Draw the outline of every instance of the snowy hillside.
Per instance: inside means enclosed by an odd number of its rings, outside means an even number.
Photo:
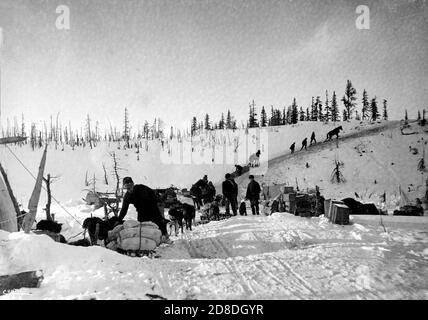
[[[301,190],[312,189],[318,184],[321,194],[326,198],[342,199],[348,197],[356,198],[356,192],[360,201],[367,202],[380,203],[379,197],[385,192],[387,209],[391,211],[397,208],[400,202],[399,185],[411,202],[425,196],[427,172],[418,171],[418,163],[428,151],[428,134],[416,124],[412,125],[413,135],[402,135],[398,123],[388,123],[383,127],[369,131],[361,128],[358,132],[343,136],[339,141],[338,148],[335,141],[315,145],[293,155],[287,154],[269,162],[269,170],[263,177],[259,177],[260,182],[268,184],[286,183],[294,187],[298,185]],[[330,181],[335,159],[343,162],[343,175],[346,180],[345,183],[337,184]],[[417,149],[417,154],[413,154],[412,149]]]

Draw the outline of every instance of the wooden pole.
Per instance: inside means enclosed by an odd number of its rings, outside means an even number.
[[[51,202],[51,191],[50,186],[51,182],[51,178],[50,174],[48,174],[46,179],[42,179],[44,180],[46,184],[47,198],[47,202],[45,210],[46,210],[46,219],[49,221],[54,221],[54,220],[50,212]]]
[[[46,162],[47,144],[46,144],[40,164],[35,186],[30,199],[28,207],[29,213],[25,216],[23,224],[23,228],[26,233],[30,233],[29,232],[35,220],[37,212],[37,208],[40,197],[43,179],[43,174]]]

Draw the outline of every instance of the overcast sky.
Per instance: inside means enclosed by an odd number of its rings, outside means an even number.
[[[6,118],[24,114],[26,121],[49,120],[49,116],[59,114],[60,120],[81,126],[87,114],[104,125],[122,126],[123,110],[128,107],[133,128],[157,116],[177,126],[188,125],[194,114],[201,120],[206,112],[217,119],[229,108],[238,119],[247,119],[249,101],[254,99],[259,113],[262,105],[279,107],[288,106],[294,97],[305,110],[313,96],[325,97],[325,90],[334,91],[342,98],[347,79],[351,80],[357,91],[359,108],[364,87],[370,96],[388,100],[390,118],[402,119],[406,107],[410,117],[415,117],[418,109],[428,108],[428,3],[424,1],[390,0],[368,1],[303,1],[241,1],[237,0],[179,1],[76,0],[70,1],[0,0],[0,23],[4,39],[1,51],[2,83],[2,125],[6,124]],[[58,15],[55,10],[60,4],[70,7],[70,30],[57,30],[55,23]],[[357,6],[362,4],[370,7],[370,30],[356,29]]]

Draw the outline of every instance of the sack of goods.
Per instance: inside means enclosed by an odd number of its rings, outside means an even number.
[[[116,246],[112,244],[111,248],[133,251],[153,251],[160,243],[162,234],[158,227],[155,223],[149,221],[145,222],[140,222],[133,220],[127,220],[121,225],[117,226],[109,232],[109,239],[116,244]]]

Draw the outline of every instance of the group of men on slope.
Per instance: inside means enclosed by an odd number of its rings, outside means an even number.
[[[310,145],[314,144],[312,143],[317,143],[315,136],[315,132],[312,132],[311,136]],[[307,138],[305,138],[302,142],[302,146],[300,150],[304,150],[303,149],[307,150]],[[293,154],[295,150],[295,142],[292,142],[294,143],[290,146],[291,154]]]

